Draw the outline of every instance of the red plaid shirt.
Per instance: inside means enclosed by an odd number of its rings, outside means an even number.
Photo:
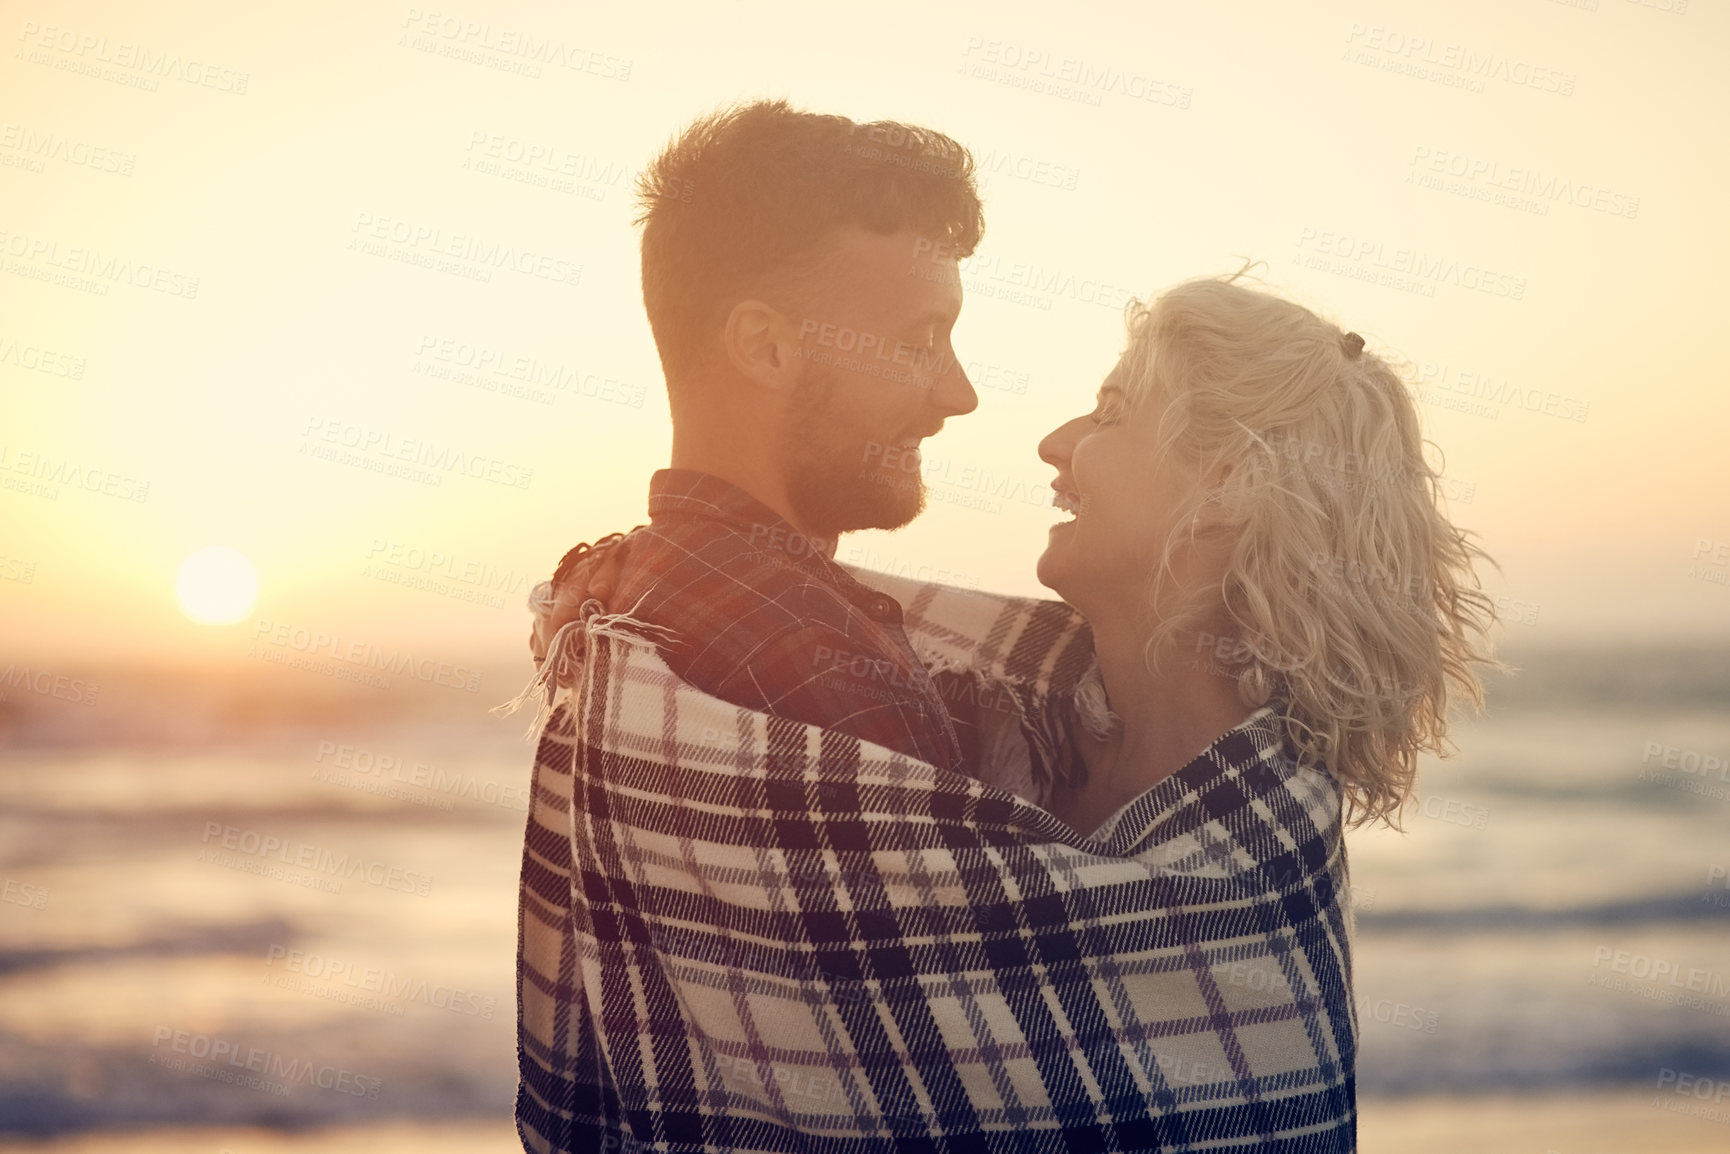
[[[847,733],[947,769],[967,773],[961,743],[944,700],[906,639],[900,605],[894,598],[860,584],[832,560],[835,542],[813,542],[744,490],[718,477],[690,470],[664,469],[652,475],[648,502],[651,524],[634,531],[611,606],[631,609],[632,616],[672,630],[678,639],[660,644],[661,656],[678,676],[703,692],[744,707]]]

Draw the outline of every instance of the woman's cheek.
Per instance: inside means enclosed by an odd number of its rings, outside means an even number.
[[[1092,433],[1078,441],[1072,456],[1071,472],[1084,508],[1089,516],[1097,517],[1104,513],[1112,494],[1112,475],[1107,448],[1099,442],[1100,433]]]

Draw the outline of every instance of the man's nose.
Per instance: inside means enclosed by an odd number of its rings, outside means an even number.
[[[936,382],[933,399],[935,406],[946,415],[963,415],[974,411],[978,405],[978,396],[959,359],[955,357],[951,371],[942,374]]]

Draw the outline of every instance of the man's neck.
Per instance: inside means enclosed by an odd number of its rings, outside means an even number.
[[[767,452],[742,452],[736,445],[723,453],[695,438],[681,437],[676,426],[668,467],[709,474],[736,486],[783,519],[832,561],[836,553],[838,542],[835,537],[824,537],[800,523],[793,510],[786,486],[780,477],[762,466]]]

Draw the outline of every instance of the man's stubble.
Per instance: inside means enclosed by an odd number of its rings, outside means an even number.
[[[806,359],[803,377],[795,393],[782,447],[783,459],[788,461],[788,498],[801,524],[814,536],[833,539],[843,532],[865,529],[896,529],[911,523],[924,509],[926,497],[922,474],[883,469],[883,444],[861,434],[838,410],[838,380],[834,369]]]

